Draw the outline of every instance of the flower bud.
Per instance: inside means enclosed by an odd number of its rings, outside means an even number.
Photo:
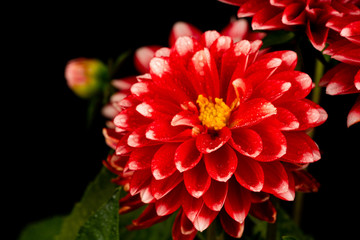
[[[69,61],[65,69],[65,76],[68,85],[71,90],[77,95],[82,98],[89,98],[95,95],[102,90],[104,83],[108,80],[109,76],[108,69],[101,61],[97,59],[77,58]]]

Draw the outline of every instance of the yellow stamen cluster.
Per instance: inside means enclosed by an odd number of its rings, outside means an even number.
[[[218,130],[219,130],[226,126],[230,116],[231,112],[231,108],[224,103],[222,99],[218,98],[215,98],[215,103],[213,102],[211,97],[207,98],[202,95],[199,95],[197,101],[198,107],[199,105],[200,111],[199,120],[201,121],[204,126],[206,126],[211,129]]]

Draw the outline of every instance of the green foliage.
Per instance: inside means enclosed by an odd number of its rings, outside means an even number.
[[[89,184],[80,202],[76,203],[72,211],[68,216],[62,217],[53,217],[30,225],[23,230],[19,240],[114,240],[118,239],[135,240],[141,239],[154,240],[171,240],[171,233],[172,225],[175,217],[175,213],[167,220],[157,224],[147,229],[133,231],[129,231],[125,228],[145,209],[143,207],[133,212],[123,215],[118,214],[119,207],[118,203],[121,193],[117,186],[111,183],[111,180],[114,176],[104,167],[94,181]]]
[[[89,184],[80,202],[75,205],[71,213],[65,217],[56,217],[44,220],[40,222],[32,224],[25,228],[22,233],[19,240],[73,240],[77,239],[78,234],[81,229],[79,237],[90,234],[88,228],[92,225],[96,225],[105,218],[113,218],[108,221],[115,221],[109,226],[102,225],[103,229],[109,227],[100,231],[113,231],[115,223],[118,230],[118,221],[114,217],[115,214],[117,218],[118,206],[118,191],[116,191],[116,185],[110,182],[114,176],[104,167],[97,176],[94,181]],[[78,238],[79,240],[85,238]]]
[[[55,216],[35,223],[29,224],[22,232],[19,238],[19,240],[47,240],[51,239],[60,232],[62,222],[63,222],[64,217],[60,216]]]
[[[111,198],[115,190],[116,186],[110,182],[113,175],[104,167],[93,182],[89,184],[80,202],[75,205],[70,215],[65,218],[59,235],[55,237],[55,240],[70,240],[75,239],[80,229],[89,218],[106,202]]]
[[[92,240],[119,239],[119,216],[118,212],[119,208],[119,200],[120,192],[116,191],[109,201],[101,207],[92,215],[89,218],[80,229],[76,240]]]
[[[295,36],[294,32],[279,30],[281,31],[278,31],[268,32],[266,36],[263,40],[263,43],[262,48],[268,48],[268,47],[282,44],[286,43],[293,39]]]
[[[277,211],[277,220],[276,224],[277,230],[277,239],[280,240],[314,240],[312,237],[305,234],[302,231],[295,223],[290,217],[283,209],[279,208]],[[268,223],[264,221],[259,220],[253,217],[250,217],[251,219],[255,224],[254,228],[253,229],[253,236],[258,236],[257,240],[265,240],[266,238]]]

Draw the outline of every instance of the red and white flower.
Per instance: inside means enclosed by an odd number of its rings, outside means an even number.
[[[315,48],[320,51],[324,49],[329,33],[330,29],[327,25],[328,20],[333,17],[338,17],[342,19],[344,12],[349,13],[354,13],[359,11],[359,1],[339,0],[218,0],[220,1],[234,5],[239,6],[238,17],[252,17],[252,26],[254,30],[277,30],[281,29],[288,30],[295,30],[302,26],[306,32],[309,39]]]
[[[114,181],[122,186],[128,191],[128,195],[120,201],[121,206],[120,213],[127,212],[146,204],[148,206],[129,228],[134,229],[145,228],[164,220],[178,210],[172,231],[173,239],[193,239],[197,232],[205,230],[218,216],[225,231],[233,237],[241,237],[244,227],[245,218],[249,214],[272,223],[276,217],[276,210],[269,200],[270,195],[289,201],[294,199],[295,191],[317,191],[318,183],[302,168],[320,159],[320,154],[317,144],[305,133],[309,129],[321,124],[327,119],[327,114],[320,106],[305,98],[312,89],[312,80],[307,74],[294,70],[297,60],[296,54],[291,51],[279,51],[258,55],[262,42],[258,40],[252,42],[245,40],[234,43],[231,37],[222,35],[215,31],[207,31],[197,38],[184,36],[177,38],[171,48],[163,48],[156,52],[149,65],[149,73],[137,77],[138,81],[130,87],[131,94],[118,103],[123,109],[114,119],[115,129],[103,129],[108,145],[116,151],[104,164],[119,177]]]
[[[326,26],[332,30],[327,41],[329,45],[324,51],[324,53],[341,62],[325,74],[320,83],[321,86],[326,86],[326,93],[330,95],[353,94],[360,94],[360,0],[355,3],[342,6],[338,6],[339,10],[339,16],[334,16],[328,20]],[[348,127],[356,123],[360,122],[360,95],[357,99],[348,116],[347,121]]]

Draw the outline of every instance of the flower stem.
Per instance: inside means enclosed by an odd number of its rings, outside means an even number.
[[[275,223],[267,223],[266,238],[266,240],[277,240],[277,221],[273,222]],[[280,202],[279,204],[279,199],[273,197],[272,202],[276,210],[280,209],[279,208]]]
[[[312,92],[312,101],[318,104],[320,101],[321,92],[321,88],[319,85],[320,80],[322,77],[324,73],[325,66],[324,65],[320,60],[316,59],[315,63],[315,67],[314,76],[315,87]]]
[[[319,85],[320,80],[322,77],[324,73],[325,66],[324,65],[320,60],[316,59],[315,62],[314,76],[313,78],[315,86],[313,90],[312,91],[311,99],[314,103],[319,104],[321,95],[321,88]],[[304,198],[304,194],[301,192],[296,192],[296,195],[293,210],[293,219],[295,223],[299,226],[301,222],[303,207]],[[313,129],[307,134],[312,138],[313,138],[315,133],[315,129]]]

